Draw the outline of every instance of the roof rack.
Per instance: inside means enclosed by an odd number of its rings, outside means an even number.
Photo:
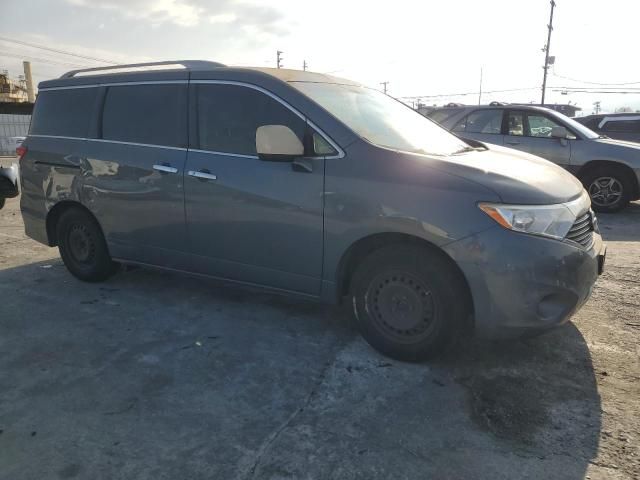
[[[132,72],[146,71],[153,70],[165,70],[162,68],[155,68],[153,67],[174,66],[178,66],[188,70],[209,69],[227,66],[217,62],[197,60],[177,60],[175,61],[167,61],[117,65],[74,70],[65,73],[59,78],[71,78],[82,74],[86,74],[90,75],[95,74],[107,74],[114,70],[119,71],[116,73]]]

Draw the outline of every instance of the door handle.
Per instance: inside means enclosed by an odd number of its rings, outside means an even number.
[[[156,164],[157,165],[153,165],[153,169],[164,173],[177,173],[178,169],[177,168],[166,165],[162,165]]]
[[[513,140],[511,141],[507,140],[506,143],[510,145],[518,145],[521,143],[518,141],[513,141]]]
[[[214,174],[209,173],[208,171],[202,170],[200,171],[188,171],[188,175],[199,179],[206,180],[217,180],[217,176]]]

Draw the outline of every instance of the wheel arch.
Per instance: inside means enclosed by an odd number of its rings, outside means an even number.
[[[72,208],[76,208],[84,211],[90,215],[95,220],[97,225],[102,229],[94,214],[85,206],[79,202],[71,200],[65,200],[55,204],[49,211],[46,218],[46,229],[48,244],[51,247],[57,246],[58,242],[56,228],[57,230],[57,223],[62,214],[66,211]]]
[[[342,256],[336,270],[336,285],[337,301],[341,302],[342,298],[348,294],[352,277],[358,266],[366,257],[378,249],[392,245],[413,245],[434,252],[446,261],[450,265],[463,289],[465,299],[472,315],[474,311],[473,298],[468,282],[464,274],[453,259],[444,251],[436,245],[422,238],[408,234],[390,232],[373,234],[363,237],[352,243]]]
[[[631,198],[634,200],[640,198],[640,185],[633,169],[624,163],[616,161],[606,160],[591,160],[580,168],[576,176],[582,181],[583,177],[594,170],[600,168],[611,168],[618,169],[625,172],[625,174],[630,180],[633,188]]]

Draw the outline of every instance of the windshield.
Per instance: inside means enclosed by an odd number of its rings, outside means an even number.
[[[578,132],[582,136],[588,139],[593,139],[601,137],[599,134],[593,131],[584,125],[578,122],[571,118],[561,114],[553,113],[557,116],[571,129]]]
[[[293,86],[324,108],[360,136],[374,144],[392,149],[416,153],[439,155],[448,155],[468,149],[468,145],[444,129],[402,103],[376,90],[358,86],[339,84],[298,82],[290,82]]]

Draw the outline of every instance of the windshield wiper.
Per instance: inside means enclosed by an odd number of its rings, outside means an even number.
[[[476,147],[466,146],[468,147],[463,147],[463,148],[454,152],[453,155],[470,152],[477,151],[485,151],[486,149],[487,148]]]

